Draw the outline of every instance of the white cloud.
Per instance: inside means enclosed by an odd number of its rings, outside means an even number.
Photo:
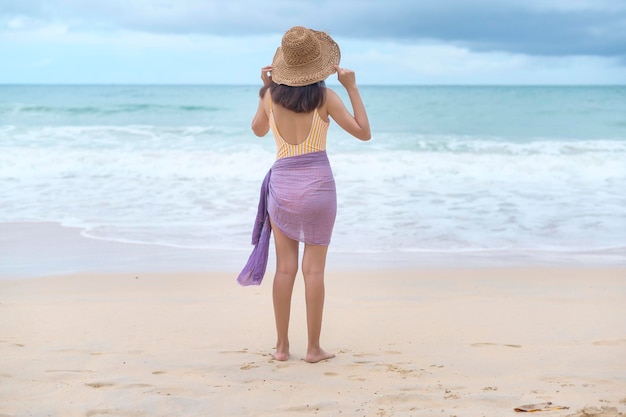
[[[357,69],[360,82],[371,84],[483,84],[626,83],[621,39],[626,39],[626,21],[616,19],[606,22],[593,13],[626,10],[626,2],[614,0],[449,0],[445,4],[394,0],[383,2],[368,0],[349,0],[337,4],[326,1],[274,1],[270,5],[256,1],[168,0],[132,0],[124,1],[86,0],[5,1],[8,6],[0,14],[0,46],[11,59],[0,70],[0,82],[64,82],[109,82],[158,82],[257,83],[257,68],[269,62],[284,30],[293,24],[302,24],[331,32],[342,47],[342,64]],[[554,17],[565,16],[563,22],[576,23],[587,10],[595,19],[572,28],[578,37],[572,40],[567,36],[569,28],[552,32],[561,22],[542,16],[545,33],[524,31],[533,27],[535,13],[558,12]],[[492,9],[511,19],[530,19],[524,22],[485,20],[485,31],[472,17],[486,18],[490,15],[462,15],[465,11],[476,13]],[[323,7],[333,7],[333,14],[313,13]],[[344,18],[349,13],[358,13],[358,24]],[[590,54],[597,46],[606,47],[595,55]],[[546,35],[564,43],[548,42]],[[527,11],[525,15],[512,13],[519,10]],[[518,30],[506,30],[515,23]],[[434,15],[436,22],[427,21]]]
[[[459,46],[437,43],[426,43],[410,45],[387,42],[379,43],[346,40],[343,44],[352,50],[345,55],[342,64],[356,66],[361,80],[367,83],[420,84],[594,84],[626,84],[626,73],[616,58],[587,56],[561,57],[546,57],[500,52],[475,52]]]

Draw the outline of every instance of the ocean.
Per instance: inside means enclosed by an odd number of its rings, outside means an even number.
[[[338,188],[338,215],[330,251],[358,256],[401,254],[423,258],[430,256],[453,259],[458,254],[488,254],[492,256],[535,255],[542,258],[589,255],[604,265],[626,265],[626,87],[446,86],[361,86],[372,129],[372,141],[362,143],[341,131],[332,121],[328,139],[328,152]],[[256,212],[260,184],[276,155],[272,137],[256,138],[249,127],[259,99],[257,86],[167,86],[129,85],[77,86],[1,85],[0,90],[0,223],[51,222],[78,229],[89,239],[205,250],[249,251],[252,226]],[[341,86],[329,85],[346,99]]]

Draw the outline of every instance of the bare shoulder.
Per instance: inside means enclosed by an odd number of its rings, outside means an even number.
[[[326,89],[327,99],[331,99],[334,100],[339,99],[339,97],[337,93],[332,89],[327,87]]]
[[[327,87],[326,103],[329,114],[333,115],[337,113],[341,112],[345,110],[345,106],[341,97],[333,90]]]
[[[330,112],[333,109],[337,109],[338,106],[342,106],[342,101],[338,94],[333,90],[329,88],[327,88],[326,98],[327,106]]]

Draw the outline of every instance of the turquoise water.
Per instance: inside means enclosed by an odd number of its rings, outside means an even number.
[[[569,252],[625,251],[626,243],[626,87],[399,87],[365,86],[361,88],[373,131],[373,140],[364,144],[331,125],[328,150],[337,181],[339,210],[332,246],[335,251],[351,253],[375,252],[442,253],[494,251]],[[51,221],[83,228],[83,235],[97,239],[194,248],[248,250],[261,179],[274,160],[273,139],[254,137],[249,126],[257,104],[257,86],[0,86],[0,222]]]

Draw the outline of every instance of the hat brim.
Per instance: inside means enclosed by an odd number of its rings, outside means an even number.
[[[272,64],[272,79],[274,83],[290,86],[303,86],[313,84],[326,79],[332,74],[336,72],[334,66],[339,64],[341,56],[339,46],[329,35],[324,32],[311,30],[320,43],[320,56],[313,62],[295,67],[289,65],[285,62],[281,47],[277,48]]]

